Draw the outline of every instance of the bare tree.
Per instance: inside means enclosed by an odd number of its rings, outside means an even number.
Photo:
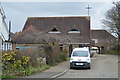
[[[114,6],[109,10],[106,12],[106,18],[102,20],[102,24],[103,23],[105,27],[109,28],[109,30],[111,33],[115,33],[118,38],[118,48],[119,48],[120,43],[119,39],[120,41],[120,1],[116,1],[118,2],[114,2],[112,3],[116,6]],[[118,50],[119,50],[120,49],[118,49]]]
[[[120,30],[120,1],[116,2],[113,2],[113,3],[115,6],[111,8],[111,9],[106,12],[106,17],[107,18],[103,19],[102,24],[103,22],[104,26],[109,27],[110,31],[116,33],[118,37]]]

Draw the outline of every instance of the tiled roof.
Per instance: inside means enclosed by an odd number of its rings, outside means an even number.
[[[19,43],[38,43],[53,41],[50,39],[54,39],[54,38],[58,41],[56,42],[63,43],[89,43],[90,41],[90,18],[88,17],[77,17],[79,16],[75,17],[76,16],[72,17],[29,17],[26,22],[24,27],[21,33],[15,35],[13,39],[15,41]],[[57,30],[61,32],[59,35],[58,33],[56,34],[47,33],[49,32],[54,28],[59,29]],[[81,32],[79,33],[75,33],[75,34],[73,33],[69,34],[68,32],[73,29],[76,29]]]
[[[72,29],[74,28],[79,30],[82,31],[83,31],[84,27],[85,29],[89,29],[90,26],[89,23],[90,25],[89,21],[89,17],[32,17],[34,18],[30,17],[32,18],[28,18],[24,27],[23,30],[30,26],[31,25],[35,26],[41,31],[47,32],[51,30],[52,28],[57,27],[59,31],[63,32],[63,33],[67,32]]]
[[[90,34],[91,39],[116,39],[116,37],[115,37],[105,30],[91,30],[91,36]]]

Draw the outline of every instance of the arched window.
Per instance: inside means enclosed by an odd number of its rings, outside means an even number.
[[[80,31],[76,29],[72,29],[67,33],[80,33]]]
[[[47,33],[62,33],[54,27],[50,32]]]

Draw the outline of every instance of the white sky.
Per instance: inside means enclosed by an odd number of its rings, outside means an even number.
[[[87,16],[87,14],[88,14],[86,9],[84,8],[88,5],[89,5],[93,8],[90,10],[91,22],[91,29],[103,29],[102,25],[101,20],[105,18],[105,14],[107,10],[108,10],[113,6],[115,5],[112,4],[113,0],[108,0],[105,2],[102,0],[98,2],[98,0],[95,1],[95,0],[84,1],[80,0],[81,1],[77,0],[74,0],[74,3],[73,0],[69,0],[69,3],[68,0],[64,1],[65,2],[58,0],[52,0],[48,2],[48,0],[41,1],[33,0],[37,2],[30,2],[30,0],[29,1],[29,2],[26,0],[24,0],[24,2],[21,0],[19,0],[23,2],[15,2],[15,0],[3,0],[5,1],[0,0],[2,1],[2,5],[3,7],[7,18],[6,19],[7,23],[9,22],[7,21],[12,21],[12,32],[14,32],[21,31],[24,25],[27,18],[28,17],[32,17],[49,16]]]

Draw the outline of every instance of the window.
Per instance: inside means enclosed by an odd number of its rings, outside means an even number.
[[[80,31],[76,29],[72,29],[67,33],[80,33]]]
[[[98,39],[91,39],[96,43],[98,43]]]
[[[2,50],[6,50],[6,43],[4,43],[4,49]]]
[[[4,46],[2,41],[1,50],[3,50]]]
[[[7,50],[6,48],[7,51],[9,47],[8,43],[7,42],[6,45]]]
[[[62,33],[60,31],[55,28],[54,28],[49,32],[47,33]]]
[[[77,56],[84,57],[88,57],[88,51],[74,51],[73,54],[73,56]]]
[[[79,31],[76,29],[72,29],[69,31]]]
[[[59,31],[55,28],[54,28],[50,31]]]
[[[63,51],[63,45],[60,45],[60,51]]]

